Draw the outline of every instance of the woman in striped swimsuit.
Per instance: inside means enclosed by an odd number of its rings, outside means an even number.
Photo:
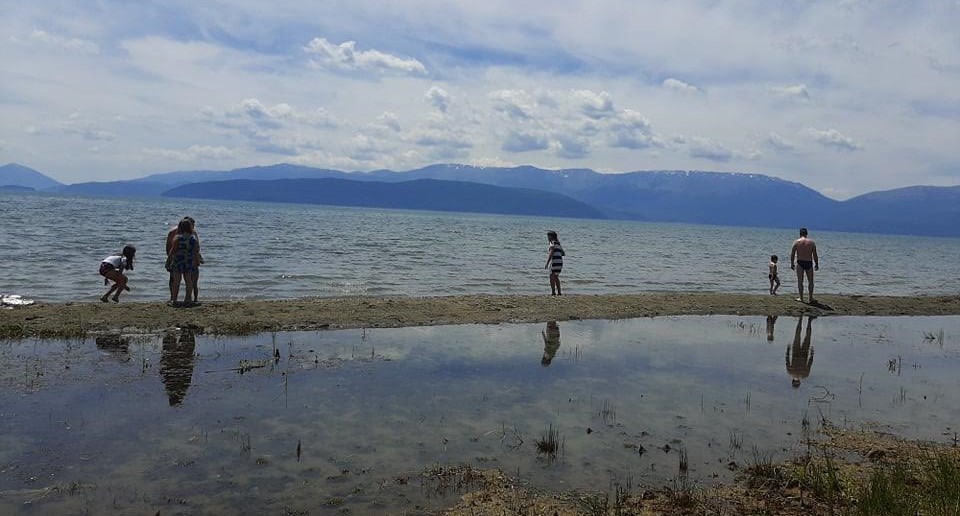
[[[559,275],[562,272],[564,251],[558,239],[558,234],[554,231],[548,231],[547,235],[550,245],[548,249],[548,256],[544,268],[550,271],[549,275],[551,291],[552,295],[562,295],[562,293]]]

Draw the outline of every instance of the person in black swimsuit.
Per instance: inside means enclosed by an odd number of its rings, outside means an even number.
[[[819,259],[816,244],[813,239],[808,238],[808,232],[807,228],[800,228],[799,233],[800,237],[793,244],[790,257],[791,269],[796,271],[798,280],[798,286],[799,296],[796,301],[803,302],[803,280],[805,275],[807,279],[809,296],[808,297],[808,303],[816,303],[813,296],[814,290],[814,271],[819,270]]]

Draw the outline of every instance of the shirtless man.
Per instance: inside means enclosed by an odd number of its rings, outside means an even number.
[[[798,280],[799,297],[797,301],[803,302],[803,279],[805,273],[808,283],[808,289],[809,293],[808,300],[809,303],[816,303],[813,296],[814,290],[814,271],[819,270],[819,260],[815,241],[809,238],[807,228],[800,228],[799,233],[800,237],[793,244],[790,257],[790,265],[791,269],[796,271]]]
[[[174,240],[177,234],[178,229],[175,225],[168,233],[166,240],[166,254],[169,256],[172,251]],[[191,276],[193,298],[192,302],[197,303],[198,293],[197,287],[199,272],[198,266]],[[193,234],[197,239],[199,245],[199,236],[195,228],[195,220],[191,217],[187,216],[183,219],[189,221],[193,230]],[[174,275],[170,274],[169,287],[171,295],[173,298],[175,285]],[[203,258],[198,246],[199,263],[203,264]]]

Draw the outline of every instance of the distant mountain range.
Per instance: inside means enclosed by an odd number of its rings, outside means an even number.
[[[63,185],[23,166],[12,164],[0,168],[0,185],[30,186],[39,190],[90,195],[121,196],[178,196],[425,209],[523,214],[522,204],[538,205],[548,197],[535,197],[530,190],[560,194],[549,201],[570,211],[557,214],[572,217],[604,216],[619,219],[767,227],[806,227],[846,231],[960,237],[960,186],[942,187],[920,186],[870,193],[845,201],[832,200],[803,185],[765,175],[690,171],[648,171],[606,175],[587,169],[545,170],[530,166],[504,168],[438,164],[410,171],[348,172],[285,164],[220,171],[202,170],[155,174],[135,180]],[[429,195],[419,195],[417,187],[457,195],[458,202],[441,203]],[[302,191],[290,186],[294,184],[275,180],[338,180],[346,182],[301,183]],[[45,187],[18,181],[24,177],[47,180]],[[481,189],[481,185],[527,190],[523,192]],[[347,184],[372,181],[376,186]],[[444,180],[458,185],[443,185]]]
[[[468,182],[422,179],[392,183],[373,181],[361,181],[333,178],[314,179],[234,180],[184,184],[165,192],[164,196],[173,197],[295,203],[440,211],[486,213],[582,218],[607,218],[600,210],[561,194],[539,190],[501,187]]]
[[[53,189],[64,185],[35,170],[25,166],[14,163],[11,163],[6,165],[0,166],[0,187],[7,187],[11,186],[24,187],[41,190]]]

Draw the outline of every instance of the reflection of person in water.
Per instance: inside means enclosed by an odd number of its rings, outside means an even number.
[[[774,341],[775,326],[778,316],[766,316],[766,333],[768,341]]]
[[[160,373],[168,398],[170,406],[179,406],[182,402],[191,383],[194,365],[195,337],[193,333],[189,331],[169,332],[165,334],[160,362]]]
[[[808,316],[805,336],[801,342],[801,333],[803,316],[798,319],[795,336],[792,346],[787,346],[786,357],[786,369],[792,380],[791,381],[793,387],[798,388],[802,380],[809,376],[814,356],[814,351],[811,344],[811,326],[812,320],[816,317]]]
[[[546,323],[546,328],[541,332],[544,343],[544,352],[541,361],[541,365],[545,367],[549,366],[560,346],[560,331],[556,321],[550,321]]]

